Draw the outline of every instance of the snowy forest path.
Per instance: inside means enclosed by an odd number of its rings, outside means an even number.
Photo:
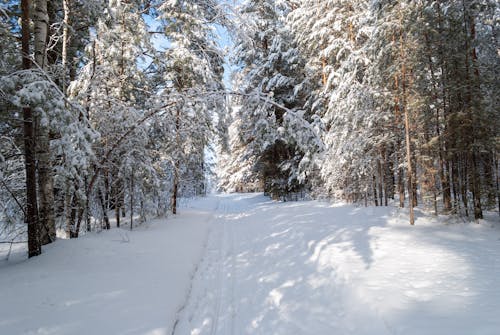
[[[179,309],[178,317],[172,331],[172,335],[197,333],[196,328],[204,331],[198,334],[222,335],[234,335],[236,311],[234,306],[235,266],[235,256],[234,251],[235,239],[233,223],[228,220],[232,213],[240,213],[243,209],[236,205],[232,196],[217,195],[217,205],[212,216],[210,230],[205,248],[205,254],[196,268],[191,287],[186,304]],[[198,327],[194,326],[197,322],[202,324]],[[199,320],[200,315],[204,318]]]
[[[324,247],[321,243],[298,256],[297,252],[304,249],[303,240],[303,231],[294,228],[290,221],[291,218],[310,215],[304,205],[297,206],[272,201],[261,194],[231,194],[227,195],[215,195],[218,205],[212,216],[205,252],[192,279],[191,289],[186,303],[180,311],[172,335],[229,335],[252,334],[272,334],[281,329],[277,334],[327,334],[332,328],[346,334],[358,327],[349,322],[345,322],[347,306],[343,291],[345,283],[332,272],[318,277],[317,281],[331,281],[326,290],[317,290],[300,276],[296,275],[308,270],[307,263],[309,258],[320,249]],[[288,298],[293,300],[295,305],[294,310],[287,311],[288,307],[282,302]],[[377,323],[385,332],[380,334],[392,334],[379,318],[371,324]],[[311,272],[316,275],[314,263]]]
[[[358,335],[429,334],[472,334],[480,324],[485,334],[498,334],[498,324],[495,313],[499,306],[500,292],[492,288],[500,269],[498,265],[500,235],[498,229],[475,225],[446,226],[420,212],[416,228],[407,225],[407,216],[390,207],[366,208],[315,201],[283,202],[273,201],[261,194],[230,194],[214,196],[219,205],[212,215],[205,252],[192,279],[192,290],[185,307],[179,314],[174,335],[242,335],[248,334],[303,335],[351,334]],[[472,313],[479,308],[481,313]]]

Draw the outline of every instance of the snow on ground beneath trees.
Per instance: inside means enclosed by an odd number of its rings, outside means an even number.
[[[406,211],[388,207],[367,208],[313,201],[280,203],[272,201],[260,194],[230,194],[192,201],[178,217],[151,223],[134,232],[116,229],[98,234],[91,234],[77,240],[62,240],[45,249],[43,255],[26,261],[0,262],[0,334],[127,334],[226,335],[261,334],[265,335],[396,334],[500,334],[500,284],[500,225],[496,215],[478,225],[473,223],[446,223],[447,217],[437,218],[417,211],[416,227],[409,226]],[[130,242],[123,242],[125,234],[129,235]]]
[[[45,335],[58,334],[121,334],[144,334],[153,335],[169,333],[178,310],[184,302],[191,280],[203,251],[217,199],[198,200],[193,208],[181,208],[182,215],[164,220],[154,220],[131,232],[126,229],[117,229],[89,234],[78,239],[58,241],[52,245],[43,248],[43,255],[27,260],[19,261],[19,254],[13,254],[8,262],[0,258],[0,335],[35,334]]]

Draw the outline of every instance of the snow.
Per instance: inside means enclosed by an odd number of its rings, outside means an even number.
[[[178,310],[182,305],[197,263],[201,256],[217,199],[202,199],[193,204],[193,208],[180,208],[182,215],[164,220],[156,220],[133,231],[114,229],[72,240],[58,240],[54,245],[44,248],[41,256],[24,261],[19,260],[19,255],[14,255],[9,262],[0,259],[0,334],[146,334],[169,334]]]
[[[500,309],[500,291],[496,283],[500,273],[500,230],[488,224],[446,224],[420,212],[415,227],[409,226],[406,214],[393,208],[362,208],[346,205],[334,206],[321,202],[275,203],[258,194],[222,196],[219,208],[220,216],[209,239],[207,251],[195,279],[188,305],[182,312],[175,334],[276,334],[500,334],[500,321],[495,313]]]
[[[194,201],[176,217],[147,224],[144,228],[132,232],[116,229],[98,234],[90,234],[78,240],[63,240],[45,249],[43,255],[26,261],[13,260],[0,263],[0,334],[174,334],[178,335],[309,334],[455,334],[500,334],[500,291],[497,286],[500,275],[500,229],[497,215],[478,224],[456,222],[446,217],[437,218],[417,210],[416,227],[408,225],[407,211],[389,207],[367,208],[316,201],[279,203],[272,201],[260,194],[216,195]]]

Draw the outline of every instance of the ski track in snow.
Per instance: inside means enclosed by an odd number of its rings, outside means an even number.
[[[220,205],[212,224],[207,251],[193,280],[193,290],[186,307],[180,315],[176,335],[240,335],[247,334],[278,335],[323,335],[338,334],[369,335],[472,334],[495,335],[500,334],[500,323],[493,312],[500,309],[500,295],[494,280],[499,274],[500,247],[498,226],[465,224],[447,225],[417,211],[417,227],[408,227],[406,213],[393,208],[358,208],[346,205],[336,206],[318,202],[278,203],[256,194],[219,195]]]
[[[19,250],[12,261],[0,263],[0,334],[53,335],[80,334],[176,335],[500,335],[500,284],[500,225],[496,212],[480,224],[469,223],[445,224],[447,217],[438,218],[416,211],[416,226],[409,226],[406,211],[390,207],[366,208],[315,201],[283,203],[272,201],[260,194],[233,194],[215,196],[189,201],[176,217],[151,223],[131,232],[127,244],[120,240],[121,229],[85,236],[77,240],[61,240],[45,248],[43,255],[23,261]]]
[[[208,239],[206,250],[206,255],[201,261],[193,279],[195,291],[188,296],[187,304],[179,313],[176,327],[174,328],[173,335],[188,334],[235,335],[235,321],[236,313],[234,303],[235,270],[234,239],[233,223],[228,223],[227,218],[233,211],[241,209],[235,207],[232,197],[220,197],[215,217],[212,221],[212,225]]]

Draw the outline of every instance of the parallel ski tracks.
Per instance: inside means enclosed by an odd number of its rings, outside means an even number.
[[[200,333],[214,335],[235,335],[235,321],[237,314],[235,307],[236,266],[234,222],[230,221],[230,215],[235,209],[232,200],[221,198],[211,218],[210,229],[205,246],[204,254],[193,275],[185,303],[179,308],[171,335],[178,335],[182,333],[179,323],[188,324],[193,329],[201,326],[197,321],[210,319],[210,324]],[[193,294],[193,288],[205,290],[206,293],[202,295],[198,292]],[[208,294],[212,290],[213,295]]]

